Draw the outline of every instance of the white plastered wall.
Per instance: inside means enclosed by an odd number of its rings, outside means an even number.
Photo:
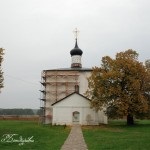
[[[98,125],[99,123],[103,123],[107,124],[107,122],[104,117],[104,113],[103,111],[99,112],[98,113],[94,111],[94,110],[90,108],[90,101],[78,94],[74,93],[74,94],[57,103],[54,105],[53,106],[53,117],[52,122],[53,124],[62,125],[66,124],[67,125],[71,125],[73,124],[73,120],[72,116],[73,112],[78,111],[80,115],[79,120],[79,124],[84,125]],[[91,117],[88,117],[89,116]]]

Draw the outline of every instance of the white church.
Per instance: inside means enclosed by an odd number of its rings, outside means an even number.
[[[40,98],[42,113],[43,111],[42,118],[42,122],[46,124],[48,124],[52,123],[54,125],[70,125],[74,124],[87,125],[97,125],[101,123],[103,124],[107,124],[107,117],[104,112],[104,110],[96,112],[93,108],[90,107],[90,102],[91,100],[89,99],[84,95],[88,88],[88,82],[87,78],[91,75],[92,69],[90,68],[86,68],[82,67],[81,59],[83,52],[78,46],[77,40],[77,36],[76,35],[75,47],[70,51],[71,59],[71,67],[69,68],[52,69],[48,70],[44,70],[42,71],[41,80],[41,98]],[[75,32],[77,33],[77,29]]]

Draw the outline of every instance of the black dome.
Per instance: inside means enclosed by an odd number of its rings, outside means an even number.
[[[71,56],[76,55],[80,55],[81,56],[83,52],[82,51],[78,46],[77,42],[77,38],[76,41],[74,49],[73,48],[70,52]]]

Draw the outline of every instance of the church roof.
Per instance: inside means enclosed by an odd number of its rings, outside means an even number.
[[[68,97],[72,96],[73,94],[77,94],[86,99],[90,101],[92,101],[83,95],[76,92],[74,92],[69,95],[61,99],[60,100],[53,103],[52,106],[62,101]]]
[[[94,69],[90,68],[60,68],[56,69],[44,70],[45,71],[92,71]]]

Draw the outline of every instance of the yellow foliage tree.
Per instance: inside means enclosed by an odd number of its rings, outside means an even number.
[[[3,78],[2,65],[1,65],[3,60],[4,50],[3,48],[0,48],[0,91],[1,93],[1,88],[3,88],[3,82],[4,78]]]
[[[94,67],[93,70],[92,75],[88,78],[89,86],[88,90],[87,90],[86,94],[91,100],[91,106],[97,110],[101,110],[104,106],[105,107],[107,108],[106,112],[109,117],[114,117],[112,118],[127,116],[127,124],[129,125],[133,125],[134,123],[134,117],[141,115],[139,114],[144,114],[148,112],[149,105],[150,85],[150,75],[146,66],[142,63],[138,61],[138,54],[137,52],[132,50],[133,49],[129,49],[129,50],[122,52],[116,54],[116,58],[114,59],[108,56],[103,57],[101,67]]]

